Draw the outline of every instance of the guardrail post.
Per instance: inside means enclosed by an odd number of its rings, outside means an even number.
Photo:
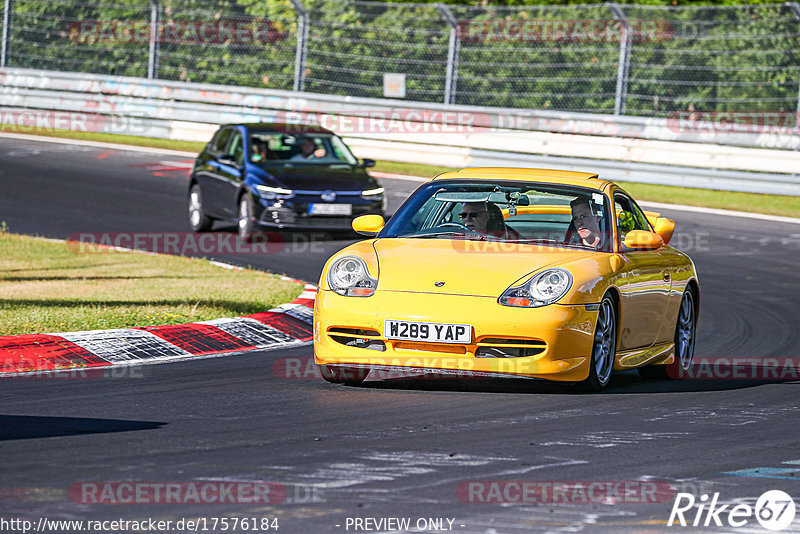
[[[448,48],[448,55],[446,75],[444,95],[444,104],[454,104],[455,100],[456,86],[460,46],[457,33],[457,22],[449,8],[445,4],[437,3],[436,6],[439,10],[444,20],[446,21],[450,28]]]
[[[624,114],[627,95],[630,63],[631,33],[631,29],[629,21],[618,4],[612,2],[606,4],[611,11],[615,19],[620,21],[622,33],[620,40],[619,62],[617,76],[615,99],[614,115],[620,115]]]
[[[154,79],[158,78],[159,34],[161,19],[161,5],[159,0],[150,0],[151,4],[150,31],[148,65],[148,79]]]
[[[797,2],[791,1],[793,2],[787,2],[787,4],[791,9],[794,15],[796,21],[800,22],[800,6]],[[796,112],[798,115],[795,120],[800,119],[800,82],[799,80],[798,94]]]
[[[297,42],[293,91],[304,91],[305,68],[307,49],[309,18],[308,12],[303,5],[300,0],[291,0],[297,16]]]
[[[2,40],[0,52],[0,67],[8,67],[8,58],[10,47],[11,21],[11,15],[13,7],[13,0],[5,0],[4,3],[3,22],[2,35]]]

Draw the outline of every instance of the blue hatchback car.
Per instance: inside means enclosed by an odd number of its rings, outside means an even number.
[[[189,221],[193,231],[208,231],[216,220],[236,223],[239,237],[248,242],[259,229],[297,229],[348,230],[354,217],[366,214],[384,215],[385,205],[384,188],[365,171],[375,163],[367,158],[359,162],[342,140],[332,132],[318,126],[295,124],[251,123],[222,125],[197,158],[190,177],[188,196]]]

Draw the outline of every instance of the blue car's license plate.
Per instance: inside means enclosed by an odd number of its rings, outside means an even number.
[[[352,215],[352,204],[336,204],[314,203],[310,203],[308,209],[309,215],[338,215],[347,216]]]

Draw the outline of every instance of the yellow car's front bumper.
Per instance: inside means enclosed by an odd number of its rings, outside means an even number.
[[[588,376],[594,330],[598,311],[591,306],[555,304],[539,308],[518,308],[499,305],[497,298],[394,291],[378,291],[370,297],[346,297],[329,290],[320,290],[316,298],[314,312],[314,350],[316,363],[324,364],[452,370],[465,373],[513,375],[562,381],[580,381]],[[473,326],[473,335],[471,344],[426,343],[392,340],[384,336],[384,319],[439,323],[469,324]],[[517,357],[485,357],[487,350],[523,354]]]

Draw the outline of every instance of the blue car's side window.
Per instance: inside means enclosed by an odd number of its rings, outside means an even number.
[[[218,154],[223,152],[233,131],[231,128],[226,128],[219,131],[211,145],[211,151]]]

